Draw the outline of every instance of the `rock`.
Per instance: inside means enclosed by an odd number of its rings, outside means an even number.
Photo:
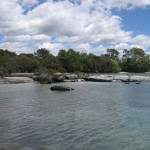
[[[139,82],[136,82],[136,84],[141,84],[141,81],[137,81]]]
[[[63,86],[59,85],[61,86],[53,86],[50,88],[53,92],[53,90],[60,91],[70,91],[75,89],[65,86]]]
[[[41,73],[43,74],[40,74],[36,76],[33,78],[34,80],[39,82],[42,83],[52,83],[52,79],[51,76],[47,75],[49,74]]]
[[[74,74],[65,74],[65,79],[71,80],[76,79],[78,79],[78,75]]]
[[[113,80],[116,81],[121,81],[126,83],[129,82],[150,82],[150,77],[148,76],[144,76],[130,75],[115,75]]]
[[[92,76],[88,77],[83,78],[87,81],[100,82],[112,82],[113,80],[113,78],[112,77],[102,76]]]
[[[147,81],[150,81],[150,77],[142,76],[136,76],[134,75],[130,77],[133,83],[134,82],[138,82],[145,81],[143,82]]]
[[[33,78],[34,74],[35,73],[12,73],[8,76],[13,77],[26,77]]]
[[[64,82],[64,75],[61,73],[55,73],[52,77],[53,82]]]
[[[25,83],[29,83],[33,82],[33,79],[26,77],[2,77],[4,78],[0,78],[0,83],[7,84],[12,84]]]
[[[147,81],[145,80],[149,81],[150,77],[149,80],[147,77],[141,76],[136,76],[132,75],[134,76],[124,75],[125,76],[121,75],[123,76],[117,75],[119,76],[116,75],[114,79],[116,81],[121,81],[127,83],[132,82],[136,82]]]
[[[5,83],[5,79],[1,77],[0,78],[0,84],[4,84]]]
[[[123,81],[121,82],[125,81],[128,81],[129,77],[126,75],[115,75],[113,79],[115,81]]]

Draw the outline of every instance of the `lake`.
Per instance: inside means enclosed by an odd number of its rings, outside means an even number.
[[[128,84],[120,83],[108,83],[80,82],[74,83],[61,83],[76,89],[68,92],[49,91],[52,85],[30,83],[26,84],[0,84],[0,147],[6,150],[149,150],[150,148],[150,83],[143,83],[139,84],[132,83]]]

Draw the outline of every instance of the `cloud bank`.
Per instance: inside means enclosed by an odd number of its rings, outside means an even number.
[[[133,36],[133,31],[126,31],[122,29],[122,19],[118,16],[113,15],[112,9],[134,9],[137,7],[146,7],[150,5],[150,0],[145,0],[141,1],[135,0],[131,1],[127,0],[88,0],[84,1],[78,0],[16,0],[6,0],[4,1],[0,1],[0,48],[7,49],[18,53],[22,52],[26,52],[28,53],[36,51],[39,48],[46,48],[50,50],[53,54],[57,55],[59,49],[67,48],[74,48],[77,50],[86,52],[90,53],[104,53],[107,47],[112,47],[116,48],[120,50],[120,48],[135,46],[140,47],[147,49],[150,47],[150,37],[146,35],[141,35]]]

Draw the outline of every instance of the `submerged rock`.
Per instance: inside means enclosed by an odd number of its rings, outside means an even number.
[[[60,91],[70,91],[75,89],[65,86],[63,86],[59,85],[61,86],[53,86],[50,88],[53,92],[53,90]]]

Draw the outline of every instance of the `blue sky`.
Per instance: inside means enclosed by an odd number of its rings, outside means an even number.
[[[15,52],[20,53],[31,53],[35,52],[38,48],[47,48],[52,54],[56,55],[60,49],[65,49],[72,48],[77,51],[98,54],[96,55],[104,54],[107,48],[113,48],[117,49],[121,54],[124,49],[129,49],[133,47],[138,47],[144,49],[146,53],[150,54],[150,34],[149,29],[150,23],[149,19],[150,13],[150,0],[141,0],[143,1],[135,0],[134,1],[128,0],[67,0],[6,0],[4,1],[0,1],[0,48],[5,49]]]
[[[150,23],[149,19],[150,15],[150,8],[135,8],[137,9],[130,10],[126,11],[128,10],[116,10],[112,11],[113,13],[114,14],[120,16],[122,18],[122,22],[123,28],[124,30],[133,31],[135,35],[142,34],[144,34],[150,36],[150,29],[149,31]]]

